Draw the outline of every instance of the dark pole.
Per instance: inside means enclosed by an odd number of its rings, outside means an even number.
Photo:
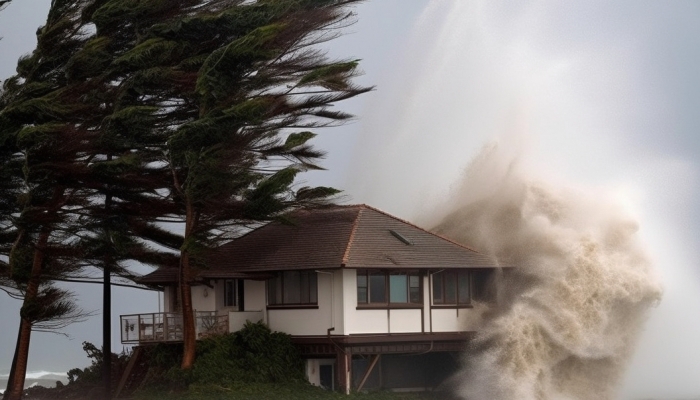
[[[111,399],[111,290],[110,267],[109,263],[105,263],[103,268],[104,274],[103,281],[103,363],[102,374],[105,393],[104,399]]]
[[[107,192],[105,199],[105,207],[107,218],[107,235],[104,239],[109,241],[109,252],[105,255],[103,266],[103,361],[102,373],[104,392],[104,399],[111,399],[111,271],[110,269],[113,259],[111,251],[113,251],[112,232],[112,219],[110,215],[112,198],[111,193]],[[108,160],[113,159],[110,153]]]

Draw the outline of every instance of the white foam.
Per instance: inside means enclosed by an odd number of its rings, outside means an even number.
[[[48,379],[52,378],[67,379],[67,372],[39,371],[32,372],[27,372],[24,379]],[[5,378],[5,379],[9,377],[9,373],[7,374],[0,374],[0,378]]]

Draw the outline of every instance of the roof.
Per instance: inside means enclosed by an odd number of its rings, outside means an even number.
[[[288,216],[291,223],[272,222],[213,250],[207,259],[208,269],[199,273],[202,278],[220,278],[253,277],[255,273],[276,271],[345,268],[423,269],[474,268],[496,268],[497,264],[489,257],[472,249],[367,205],[362,204],[295,211]],[[167,272],[164,268],[142,278],[143,282],[164,282],[165,274],[170,274],[172,281],[176,280],[176,269]]]

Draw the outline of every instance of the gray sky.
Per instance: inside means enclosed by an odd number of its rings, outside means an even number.
[[[700,78],[696,70],[700,62],[700,4],[692,1],[667,3],[639,1],[543,2],[484,2],[377,0],[358,6],[359,20],[349,35],[329,44],[332,56],[362,58],[362,83],[378,85],[376,91],[340,105],[359,117],[355,122],[319,136],[316,144],[328,152],[327,171],[307,175],[308,183],[334,186],[345,190],[351,201],[368,203],[404,218],[428,224],[430,214],[450,193],[470,160],[487,141],[512,137],[510,131],[519,131],[525,139],[523,156],[541,176],[573,186],[600,190],[618,199],[640,222],[640,232],[665,289],[663,302],[654,310],[622,388],[621,398],[700,396],[700,344],[700,272],[696,239],[700,234],[699,190],[700,118]],[[38,333],[33,338],[28,369],[62,371],[89,363],[81,350],[81,341],[101,342],[99,316],[65,330],[72,337]],[[0,16],[0,80],[12,74],[18,56],[33,49],[35,29],[44,21],[48,0],[14,1]],[[0,331],[0,373],[9,369],[16,330],[18,304],[0,295],[0,307],[6,328]],[[158,305],[155,294],[115,288],[113,315],[154,311]],[[87,310],[99,308],[100,286],[75,286]],[[115,328],[114,349],[121,349]]]

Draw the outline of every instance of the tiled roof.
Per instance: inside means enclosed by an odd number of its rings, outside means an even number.
[[[367,268],[415,269],[422,268],[436,269],[453,268],[497,268],[496,263],[490,258],[472,249],[435,234],[367,205],[351,205],[296,211],[289,216],[292,224],[273,222],[219,247],[208,256],[208,269],[200,273],[201,277],[212,278],[240,277],[256,271],[276,271],[298,269]],[[169,273],[176,280],[177,275],[162,268],[142,278],[144,282],[156,283],[150,275],[162,282]]]
[[[271,271],[292,269],[353,268],[495,268],[495,264],[490,258],[474,250],[427,231],[412,224],[366,205],[353,205],[298,211],[291,215],[292,225],[275,222],[269,224],[222,246],[213,252],[209,260],[210,270],[206,272],[211,275],[215,271]]]

